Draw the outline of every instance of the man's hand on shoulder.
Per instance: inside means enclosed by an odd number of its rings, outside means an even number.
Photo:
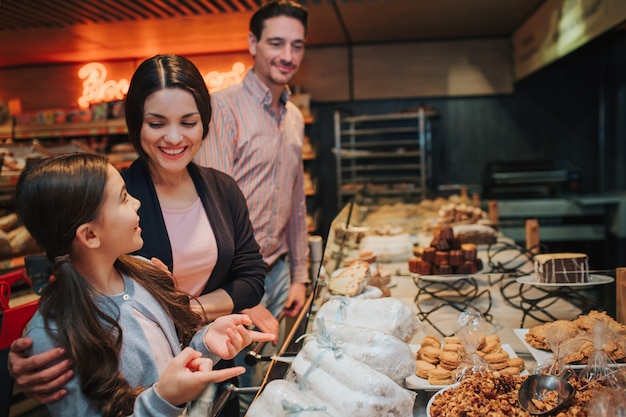
[[[25,352],[32,347],[32,338],[19,338],[12,342],[8,356],[8,365],[9,373],[24,395],[44,404],[56,401],[66,395],[67,391],[63,387],[74,375],[70,360],[66,358],[64,349],[58,348],[28,357]]]

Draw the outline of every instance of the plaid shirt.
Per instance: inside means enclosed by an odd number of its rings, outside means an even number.
[[[271,265],[283,254],[288,253],[291,267],[291,282],[310,282],[307,264],[308,244],[306,222],[306,206],[303,179],[302,147],[304,134],[304,123],[302,114],[294,104],[288,101],[289,93],[286,88],[281,98],[283,105],[279,115],[270,110],[272,96],[269,90],[251,70],[246,75],[243,82],[211,95],[211,101],[213,112],[208,135],[194,160],[199,164],[215,168],[232,176],[237,182],[246,198],[255,235],[265,263]]]

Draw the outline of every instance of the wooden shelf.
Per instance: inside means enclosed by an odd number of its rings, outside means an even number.
[[[47,125],[15,126],[14,133],[14,140],[28,140],[46,138],[60,138],[86,136],[113,135],[126,134],[127,130],[125,120],[121,118],[119,119],[111,119],[98,121],[70,123]],[[10,125],[0,126],[0,138],[9,138],[12,134]]]

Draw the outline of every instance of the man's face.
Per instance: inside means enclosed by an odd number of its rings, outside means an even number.
[[[251,32],[249,36],[249,50],[254,59],[255,74],[269,87],[286,85],[291,81],[298,69],[304,55],[305,43],[305,30],[301,22],[294,18],[285,16],[278,16],[266,20],[260,39],[256,38]]]

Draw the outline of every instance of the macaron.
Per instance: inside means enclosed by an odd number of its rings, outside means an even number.
[[[444,385],[450,385],[452,382],[452,372],[440,367],[436,368],[428,372],[428,380],[429,384],[437,386]]]
[[[439,361],[439,357],[441,353],[440,349],[431,346],[427,346],[419,349],[417,353],[419,358],[423,360],[432,364],[437,364]]]
[[[428,372],[435,369],[436,365],[430,363],[423,360],[416,360],[416,370],[415,375],[421,378],[426,379],[428,378]]]
[[[441,343],[439,339],[435,336],[431,335],[427,335],[420,343],[421,347],[425,347],[430,346],[437,348],[437,349],[441,348]]]
[[[451,371],[456,370],[459,365],[460,361],[460,355],[458,352],[448,351],[442,351],[439,357],[440,361],[439,365],[443,368]]]
[[[441,349],[442,349],[442,351],[460,352],[464,349],[463,348],[461,344],[453,343],[444,343],[444,344]]]
[[[448,336],[443,338],[445,343],[450,343],[461,344],[461,341],[459,337],[457,336]]]

